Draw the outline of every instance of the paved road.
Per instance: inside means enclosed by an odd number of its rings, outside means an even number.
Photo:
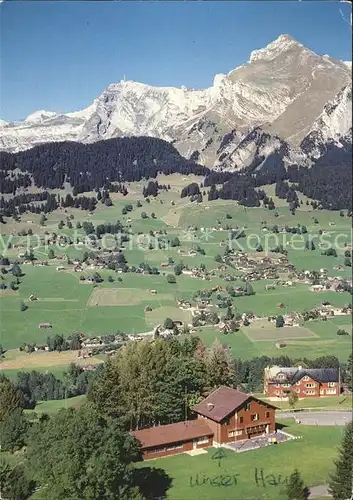
[[[352,420],[352,412],[348,411],[317,411],[319,412],[311,411],[309,412],[302,411],[298,412],[278,412],[277,418],[284,419],[294,418],[300,420],[301,423],[305,425],[337,426],[341,426],[345,425]]]

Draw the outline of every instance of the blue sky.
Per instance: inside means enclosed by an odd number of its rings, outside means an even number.
[[[0,5],[0,43],[1,57],[0,118],[8,120],[19,120],[38,109],[66,112],[80,109],[88,105],[108,84],[119,81],[125,73],[126,78],[154,85],[184,85],[201,89],[212,84],[214,74],[226,72],[247,61],[251,51],[264,46],[284,32],[320,54],[328,54],[338,59],[351,60],[351,38],[349,26],[342,20],[339,9],[349,18],[350,8],[347,4],[328,2],[97,2],[90,1],[64,2],[22,2],[6,1]]]

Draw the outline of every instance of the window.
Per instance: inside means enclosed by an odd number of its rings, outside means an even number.
[[[329,382],[328,385],[328,387],[336,387],[336,383],[334,382]]]
[[[316,391],[314,390],[306,390],[305,393],[307,395],[312,395],[316,394]]]
[[[304,376],[303,379],[304,381],[308,381],[309,380],[309,376]]]
[[[196,440],[197,444],[209,443],[208,442],[209,440],[207,436],[206,436],[199,438]]]
[[[152,454],[162,452],[164,452],[168,449],[165,447],[161,448],[158,448],[146,450],[148,453]]]
[[[252,414],[251,417],[251,421],[257,421],[259,419],[259,415],[257,414]]]
[[[230,418],[227,418],[225,423],[227,424],[225,425],[230,425]]]
[[[305,387],[309,388],[313,388],[317,386],[316,385],[315,383],[309,383],[305,384]]]
[[[243,417],[241,417],[243,416],[239,417],[239,423],[242,424],[243,422]]]
[[[291,384],[287,383],[282,385],[284,386],[282,387],[291,387]]]
[[[183,449],[183,445],[179,444],[175,444],[177,445],[172,445],[167,447],[166,450],[169,451],[179,449]]]
[[[295,383],[297,384],[295,385],[300,385],[300,381],[299,381]]]
[[[270,416],[270,412],[267,411],[265,415],[266,418],[269,418]]]
[[[332,388],[330,389],[326,389],[326,394],[336,394],[336,388]]]
[[[242,430],[233,430],[228,432],[228,437],[231,437],[240,436],[244,433],[243,432]]]

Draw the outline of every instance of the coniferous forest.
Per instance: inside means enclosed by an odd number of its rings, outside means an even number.
[[[296,190],[317,201],[317,207],[331,210],[350,209],[352,204],[352,173],[351,162],[352,148],[348,144],[343,149],[331,145],[322,157],[314,163],[311,168],[295,165],[284,166],[283,160],[274,155],[267,158],[259,169],[254,165],[245,170],[234,172],[222,171],[222,167],[214,171],[200,165],[193,160],[188,160],[182,157],[172,144],[160,139],[148,137],[127,137],[107,140],[89,144],[66,142],[45,144],[15,154],[0,152],[0,193],[13,195],[10,199],[0,198],[0,212],[2,216],[10,216],[28,211],[46,213],[55,210],[60,204],[60,200],[47,190],[63,188],[68,183],[73,189],[72,206],[86,210],[95,210],[96,199],[78,195],[85,192],[102,190],[117,191],[127,195],[127,189],[123,183],[155,178],[160,173],[166,174],[179,173],[184,175],[193,174],[204,176],[204,187],[211,187],[207,200],[222,199],[233,199],[245,206],[260,206],[260,201],[264,202],[262,193],[257,188],[264,185],[276,183],[278,193],[296,208],[297,200]],[[27,193],[23,191],[32,185],[44,190],[40,193]],[[158,191],[157,184],[150,183],[150,187]],[[182,196],[191,195],[186,189]],[[198,202],[203,199],[199,195]]]

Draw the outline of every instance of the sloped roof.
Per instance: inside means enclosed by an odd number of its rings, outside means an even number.
[[[251,400],[259,401],[264,404],[273,408],[277,408],[276,407],[266,402],[260,400],[250,395],[228,387],[220,387],[214,391],[205,399],[194,407],[193,410],[197,413],[213,420],[217,422],[221,422],[225,418],[234,411],[243,406],[246,401]]]
[[[312,369],[293,367],[286,367],[284,368],[280,368],[270,381],[273,383],[283,383],[283,379],[279,379],[278,376],[282,372],[286,377],[286,381],[287,381],[293,384],[301,380],[304,376],[308,376],[316,381],[321,383],[332,382],[339,382],[339,368],[332,368]]]
[[[306,375],[312,378],[318,382],[324,383],[327,382],[339,382],[339,368],[325,368],[323,369],[302,369],[297,371],[292,379],[293,383],[299,381],[302,377]]]
[[[206,436],[213,436],[213,432],[209,427],[205,421],[200,419],[172,424],[158,426],[131,432],[134,437],[139,440],[143,449],[156,447],[173,443],[183,442]]]

